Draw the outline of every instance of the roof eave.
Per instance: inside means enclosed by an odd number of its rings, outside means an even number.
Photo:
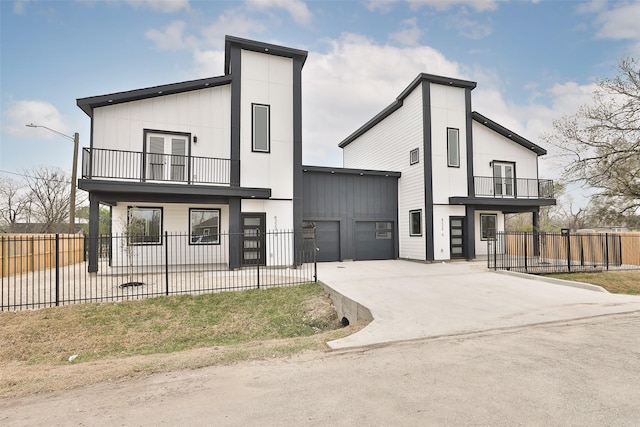
[[[478,112],[474,111],[472,114],[472,118],[479,123],[522,146],[533,151],[539,156],[546,155],[547,151],[543,148],[499,124],[489,119]]]

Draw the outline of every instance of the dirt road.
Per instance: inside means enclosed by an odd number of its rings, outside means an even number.
[[[445,337],[363,350],[323,354],[317,353],[296,358],[163,374],[122,383],[106,383],[55,394],[0,401],[0,426],[62,425],[123,426],[152,425],[276,425],[280,426],[323,425],[592,425],[640,426],[640,313],[598,317],[584,320],[493,331],[477,334]]]

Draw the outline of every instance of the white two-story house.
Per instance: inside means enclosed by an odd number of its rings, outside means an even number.
[[[344,166],[350,168],[379,169],[401,172],[398,182],[398,250],[400,258],[431,261],[458,258],[471,259],[486,253],[486,241],[504,228],[504,213],[533,212],[533,229],[538,227],[539,207],[555,204],[552,181],[540,179],[538,175],[538,157],[547,153],[544,149],[476,112],[471,109],[471,92],[477,86],[475,82],[425,74],[421,74],[402,92],[392,104],[361,127],[339,144],[343,150]]]
[[[141,251],[145,245],[163,245],[164,233],[185,233],[184,251],[197,252],[202,245],[223,245],[224,261],[232,268],[248,263],[293,263],[295,260],[266,260],[265,241],[252,241],[256,234],[245,230],[302,230],[302,186],[301,73],[308,52],[227,36],[225,50],[225,71],[221,76],[78,99],[77,104],[91,119],[90,147],[83,149],[82,176],[77,185],[89,193],[90,210],[89,271],[94,273],[98,267],[97,244],[99,205],[111,205],[113,234],[125,233],[132,223],[137,225],[136,234],[128,243]],[[220,234],[229,234],[227,241],[221,241]],[[161,262],[180,262],[168,259]]]
[[[90,207],[89,272],[98,271],[99,205],[111,205],[112,233],[126,233],[135,225],[135,236],[126,239],[128,258],[152,244],[167,247],[168,232],[184,236],[180,248],[149,262],[178,264],[187,262],[211,263],[210,252],[201,249],[217,244],[216,261],[234,268],[255,264],[288,265],[301,263],[297,250],[303,246],[303,228],[316,228],[317,260],[328,261],[406,258],[426,261],[459,258],[472,259],[486,250],[486,240],[504,227],[504,213],[532,211],[535,228],[540,206],[554,204],[552,181],[539,180],[537,158],[546,151],[471,109],[471,92],[477,83],[421,73],[391,105],[339,144],[344,154],[344,169],[302,165],[301,79],[307,51],[227,36],[224,71],[221,76],[78,99],[77,104],[91,119],[90,147],[83,148],[81,188],[89,193]],[[293,230],[288,252],[269,251],[264,232],[274,230]],[[127,259],[113,259],[112,263],[124,265]]]

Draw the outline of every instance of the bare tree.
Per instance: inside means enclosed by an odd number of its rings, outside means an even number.
[[[28,214],[29,208],[29,199],[27,198],[22,185],[16,181],[7,177],[3,176],[0,182],[0,220],[4,225],[4,231],[9,232],[15,232],[15,225]]]
[[[617,76],[599,81],[591,104],[583,106],[573,116],[565,116],[554,122],[555,134],[543,137],[547,142],[560,148],[569,161],[565,169],[565,175],[569,182],[582,182],[600,191],[595,197],[604,198],[620,212],[637,212],[640,207],[640,61],[633,58],[627,58],[620,61]]]
[[[28,189],[28,197],[31,203],[31,210],[33,221],[42,224],[42,228],[40,232],[47,233],[58,232],[63,224],[68,223],[69,214],[70,192],[70,179],[60,168],[53,168],[41,167],[25,173],[25,183]]]

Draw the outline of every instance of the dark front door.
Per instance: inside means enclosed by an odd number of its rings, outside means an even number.
[[[266,213],[243,213],[241,216],[241,221],[243,237],[242,248],[242,265],[265,265],[265,233]]]
[[[450,217],[450,258],[465,258],[464,237],[464,217]]]

